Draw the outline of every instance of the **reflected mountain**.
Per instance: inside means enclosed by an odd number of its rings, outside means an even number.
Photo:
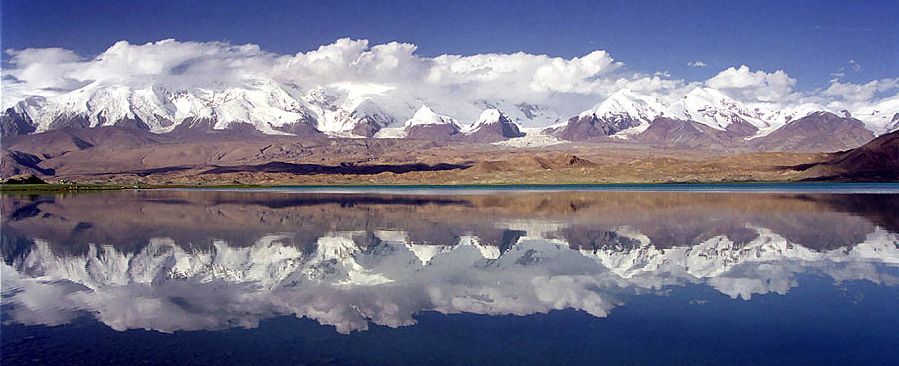
[[[138,328],[164,331],[253,327],[262,319],[289,314],[313,319],[344,332],[367,329],[370,323],[395,327],[415,324],[415,314],[423,312],[527,315],[561,309],[578,309],[601,318],[633,296],[650,296],[672,286],[707,285],[732,298],[750,299],[754,294],[787,294],[800,274],[815,273],[831,277],[836,282],[859,279],[892,286],[899,282],[889,269],[899,265],[899,195],[653,192],[533,192],[443,195],[357,194],[202,191],[126,191],[96,194],[0,196],[3,303],[12,321],[28,324],[65,324],[87,312],[117,331]]]

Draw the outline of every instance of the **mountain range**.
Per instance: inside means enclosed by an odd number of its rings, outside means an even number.
[[[511,139],[550,141],[555,143],[569,141],[619,140],[654,146],[776,151],[837,151],[859,146],[879,135],[899,129],[899,106],[890,100],[858,112],[829,110],[825,106],[806,104],[791,108],[746,106],[719,90],[699,86],[671,104],[627,89],[619,90],[595,106],[572,117],[540,105],[512,104],[505,101],[481,101],[461,104],[455,101],[431,100],[408,91],[387,90],[382,86],[363,84],[311,88],[265,80],[255,80],[239,87],[170,89],[161,85],[135,86],[95,82],[70,92],[53,96],[29,96],[6,108],[0,118],[0,133],[5,137],[36,133],[63,128],[89,128],[105,126],[121,126],[145,130],[158,134],[195,135],[227,130],[234,134],[260,134],[305,137],[366,138],[406,138],[485,143],[495,143]],[[474,118],[477,109],[481,117]]]

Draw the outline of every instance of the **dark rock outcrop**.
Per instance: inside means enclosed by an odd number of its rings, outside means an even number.
[[[406,128],[406,138],[415,139],[443,140],[454,139],[461,137],[460,128],[456,125],[447,123],[445,124],[426,124],[410,126]]]
[[[499,114],[495,120],[479,124],[465,136],[465,140],[470,142],[487,143],[502,141],[512,138],[524,137],[525,133],[521,132],[517,125],[513,122],[505,115]]]
[[[379,131],[383,128],[382,124],[378,122],[374,119],[370,117],[366,116],[359,119],[354,127],[353,126],[352,132],[354,135],[368,137],[372,137]]]
[[[315,127],[315,120],[306,120],[301,120],[291,123],[285,124],[281,126],[272,126],[273,129],[283,132],[287,132],[299,137],[320,137],[324,134]]]
[[[24,174],[33,175],[39,175],[46,176],[55,174],[54,169],[46,169],[39,166],[42,161],[41,158],[35,155],[13,150],[2,150],[2,155],[0,155],[0,177],[11,177]]]
[[[91,127],[91,123],[88,116],[84,115],[77,114],[73,115],[62,115],[53,120],[49,125],[49,129],[52,130],[66,128],[87,128]]]
[[[203,118],[197,119],[191,118],[187,118],[175,127],[168,135],[178,139],[200,139],[210,137],[220,138],[223,137],[233,138],[260,137],[264,135],[251,124],[243,122],[232,122],[224,129],[215,129],[216,120],[209,118]],[[286,124],[276,129],[290,133],[305,133],[307,131],[306,123],[297,123],[295,124]]]
[[[150,130],[150,127],[142,120],[138,116],[133,118],[124,118],[114,122],[113,126],[145,130]]]
[[[22,174],[20,175],[13,176],[3,181],[3,184],[48,184],[44,180],[32,174]]]
[[[561,139],[571,141],[579,141],[592,140],[606,137],[616,133],[626,128],[619,127],[614,121],[599,118],[594,114],[589,115],[573,117],[563,126],[551,132],[552,134]]]
[[[725,130],[729,136],[736,137],[749,137],[754,135],[758,132],[758,128],[741,118],[734,118],[731,124],[726,127]]]
[[[13,108],[8,108],[0,117],[0,136],[15,136],[28,134],[37,131],[33,121],[27,114],[18,112]]]

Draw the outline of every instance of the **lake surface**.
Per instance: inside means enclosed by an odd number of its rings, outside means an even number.
[[[291,188],[256,190],[161,190],[0,196],[2,267],[2,364],[314,364],[357,365],[440,364],[899,364],[899,185],[812,185],[792,186],[646,186],[399,189],[367,188]]]

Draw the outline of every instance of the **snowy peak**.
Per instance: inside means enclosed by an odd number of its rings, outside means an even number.
[[[652,97],[638,94],[628,89],[621,89],[602,102],[590,109],[581,113],[581,116],[595,115],[599,118],[611,118],[617,116],[628,116],[634,119],[649,122],[661,115],[665,107],[663,103]]]
[[[524,136],[518,125],[511,121],[511,119],[497,109],[491,108],[483,111],[478,120],[468,127],[465,131],[468,141],[491,143]]]
[[[411,118],[404,125],[405,137],[417,139],[439,140],[446,140],[455,138],[460,135],[461,128],[453,119],[445,116],[439,115],[426,105],[422,105]]]
[[[733,98],[720,90],[703,86],[695,88],[674,103],[627,89],[619,90],[564,124],[558,112],[547,106],[500,98],[474,100],[455,95],[428,95],[418,91],[377,83],[344,82],[306,87],[265,78],[253,78],[205,87],[179,87],[154,79],[141,82],[121,83],[108,79],[97,80],[68,92],[47,92],[43,95],[33,95],[14,90],[4,94],[4,109],[0,115],[0,136],[13,136],[69,127],[127,126],[160,133],[206,130],[228,130],[279,135],[342,137],[346,138],[419,136],[439,138],[478,135],[467,140],[483,142],[495,142],[522,135],[520,127],[545,128],[545,136],[572,141],[601,140],[609,137],[636,141],[638,136],[648,130],[652,121],[664,117],[710,127],[709,134],[723,132],[737,144],[766,136],[794,121],[827,108],[814,102],[786,105],[779,102],[741,102],[743,98]],[[865,128],[877,135],[899,129],[899,97],[888,97],[870,105],[851,109],[852,116],[863,122]],[[408,134],[410,127],[440,126],[433,131]],[[828,104],[833,113],[844,105]],[[463,128],[456,121],[473,122]]]
[[[761,113],[757,110],[753,110],[738,102],[717,89],[702,87],[697,87],[688,93],[680,100],[667,108],[665,115],[678,119],[694,121],[719,130],[727,130],[732,124],[747,124],[758,130],[768,130],[773,126],[763,119]]]
[[[899,129],[899,95],[886,99],[874,105],[857,110],[852,113],[853,117],[858,119],[865,123],[867,128],[877,134],[887,133]]]
[[[512,122],[507,116],[497,109],[491,108],[483,111],[480,116],[476,122],[469,126],[468,131],[475,131],[490,125],[499,124],[511,124]]]
[[[807,116],[815,112],[828,111],[828,109],[818,104],[812,103],[803,103],[796,106],[788,107],[765,106],[765,108],[757,108],[765,120],[769,122],[774,129],[790,122]]]
[[[303,103],[295,99],[276,82],[265,80],[255,80],[241,86],[218,89],[195,88],[184,90],[171,90],[162,85],[153,84],[142,87],[132,87],[124,85],[107,85],[96,82],[71,92],[48,98],[39,108],[22,108],[33,121],[38,132],[65,127],[93,127],[125,124],[158,133],[171,132],[177,125],[186,120],[212,120],[214,129],[225,129],[234,123],[250,124],[258,131],[273,134],[283,134],[283,129],[297,123],[315,123],[316,117]]]
[[[665,107],[663,103],[655,98],[639,94],[627,89],[621,89],[593,107],[570,119],[567,124],[554,130],[554,134],[561,139],[572,141],[578,141],[604,138],[610,136],[626,139],[645,130],[654,119],[662,115]]]
[[[899,131],[899,112],[898,112],[893,115],[891,122],[886,126],[885,131],[890,132]]]
[[[426,105],[422,105],[415,113],[411,119],[407,120],[405,127],[408,128],[416,126],[433,125],[449,125],[458,126],[458,124],[451,118],[445,116],[439,115]]]
[[[490,108],[483,111],[475,125],[479,125],[495,123],[499,123],[503,120],[509,120],[500,110],[494,108]]]
[[[351,108],[351,115],[355,118],[361,119],[364,118],[371,118],[383,127],[389,125],[394,122],[394,117],[384,110],[384,108],[371,99],[367,98],[358,101],[356,105]]]

